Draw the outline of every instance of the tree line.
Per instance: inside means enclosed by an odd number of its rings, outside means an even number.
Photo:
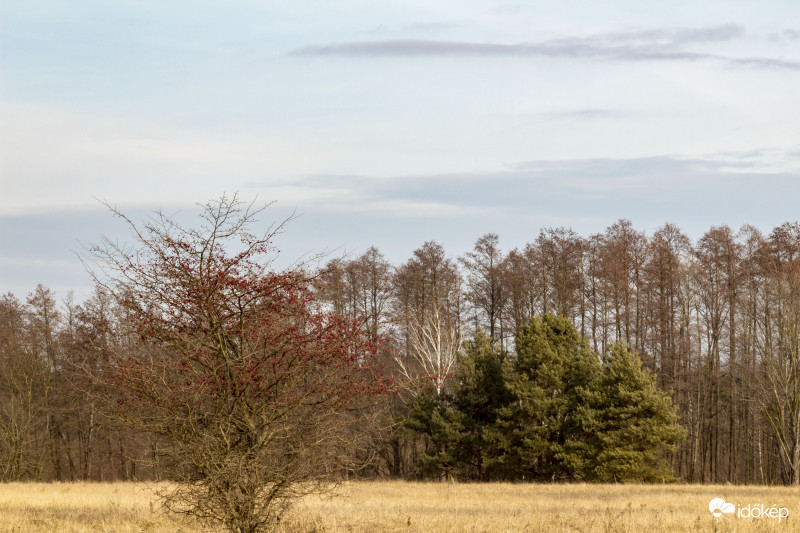
[[[332,260],[324,271],[322,293],[335,309],[353,316],[366,316],[366,328],[391,330],[402,349],[396,363],[405,377],[431,376],[437,392],[453,386],[452,375],[457,374],[461,342],[480,328],[499,348],[513,351],[516,337],[536,317],[552,314],[568,318],[596,354],[609,353],[617,343],[624,342],[654,375],[659,389],[668,392],[678,409],[679,424],[687,430],[687,436],[668,457],[678,478],[689,482],[774,483],[800,484],[800,224],[786,223],[765,234],[750,225],[735,231],[726,226],[713,227],[694,242],[674,224],[666,224],[649,236],[622,219],[601,233],[583,237],[568,228],[545,228],[525,247],[503,251],[495,233],[479,237],[472,250],[457,259],[449,258],[440,244],[426,241],[407,262],[393,267],[374,247],[358,258]],[[417,435],[400,434],[389,441],[383,452],[387,474],[403,476],[414,474],[420,452]]]
[[[451,258],[440,244],[426,241],[406,262],[394,266],[374,247],[357,257],[337,258],[302,274],[310,282],[307,296],[333,315],[345,317],[372,339],[391,339],[378,353],[382,372],[393,377],[401,390],[383,396],[370,408],[372,424],[361,424],[362,442],[345,452],[369,465],[348,475],[410,478],[452,476],[470,479],[625,479],[624,467],[641,459],[648,463],[643,479],[665,477],[664,463],[681,480],[692,482],[775,483],[800,484],[800,225],[786,223],[765,234],[753,227],[713,227],[694,242],[671,223],[648,236],[623,219],[596,235],[582,236],[567,228],[547,228],[521,249],[501,250],[498,235],[486,234],[463,257]],[[39,285],[24,300],[8,294],[0,302],[0,479],[159,479],[174,475],[176,467],[169,443],[155,434],[119,424],[98,404],[86,369],[103,367],[105,354],[132,352],[142,336],[117,334],[132,312],[100,286],[86,302],[58,301],[51,291]],[[629,440],[615,425],[630,406],[611,396],[613,369],[627,369],[628,378],[657,403],[667,397],[676,408],[677,426],[665,415],[663,427],[685,428],[685,438],[664,434],[660,455],[636,455],[622,445]],[[571,350],[585,354],[584,385],[568,390],[556,382],[540,383],[527,347],[552,327],[575,332]],[[546,387],[563,392],[556,402],[544,402]],[[523,409],[523,397],[540,398],[538,409]],[[545,424],[536,418],[548,413],[562,422]],[[539,461],[535,470],[521,458],[525,453]],[[474,418],[480,405],[491,410],[482,420]],[[565,405],[576,415],[564,420]],[[617,450],[621,457],[601,456]]]

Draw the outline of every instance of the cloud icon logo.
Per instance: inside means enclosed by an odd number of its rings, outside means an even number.
[[[709,510],[715,518],[721,517],[723,513],[728,514],[732,514],[735,512],[735,508],[734,504],[725,502],[722,498],[715,498],[710,501],[709,506]]]

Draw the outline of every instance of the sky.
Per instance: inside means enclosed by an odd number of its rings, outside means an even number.
[[[297,214],[277,243],[286,264],[319,252],[359,255],[373,244],[397,265],[425,241],[438,240],[453,258],[467,252],[481,234],[496,232],[505,251],[534,241],[541,228],[565,226],[583,235],[598,233],[623,217],[648,234],[670,221],[696,239],[713,226],[751,224],[765,231],[800,217],[800,2],[789,0],[590,0],[494,1],[490,0],[188,1],[0,0],[0,290],[23,298],[40,282],[63,296],[73,288],[79,297],[90,292],[90,279],[79,258],[85,248],[105,236],[126,242],[129,233],[101,202],[112,204],[140,222],[156,209],[191,220],[197,205],[228,194],[272,204],[263,216],[263,225]]]

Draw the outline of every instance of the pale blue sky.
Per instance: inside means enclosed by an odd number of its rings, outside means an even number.
[[[40,282],[60,291],[86,288],[88,280],[73,252],[102,233],[117,235],[120,229],[94,198],[106,199],[140,218],[149,210],[185,211],[226,191],[276,202],[275,218],[296,210],[304,216],[290,225],[281,246],[289,259],[323,248],[360,252],[373,243],[398,263],[425,240],[438,239],[453,256],[463,254],[482,233],[497,232],[506,250],[533,240],[543,226],[568,226],[585,235],[602,231],[620,217],[649,232],[672,221],[696,238],[713,225],[751,223],[768,232],[774,225],[800,218],[800,3],[792,1],[551,1],[517,2],[462,0],[268,2],[258,1],[0,1],[0,290],[23,296]]]

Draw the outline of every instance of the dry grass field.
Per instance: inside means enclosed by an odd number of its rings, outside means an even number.
[[[800,488],[787,488],[681,485],[664,486],[644,485],[554,485],[361,482],[342,485],[333,496],[309,498],[299,504],[281,523],[279,529],[282,533],[455,532],[670,532],[674,531],[777,532],[800,532]],[[164,515],[153,501],[151,486],[127,483],[19,484],[0,484],[0,532],[193,532],[202,530],[196,523],[175,521]],[[725,517],[714,519],[708,509],[709,500],[719,497],[739,507],[762,503],[765,509],[775,504],[788,510],[789,519]]]

